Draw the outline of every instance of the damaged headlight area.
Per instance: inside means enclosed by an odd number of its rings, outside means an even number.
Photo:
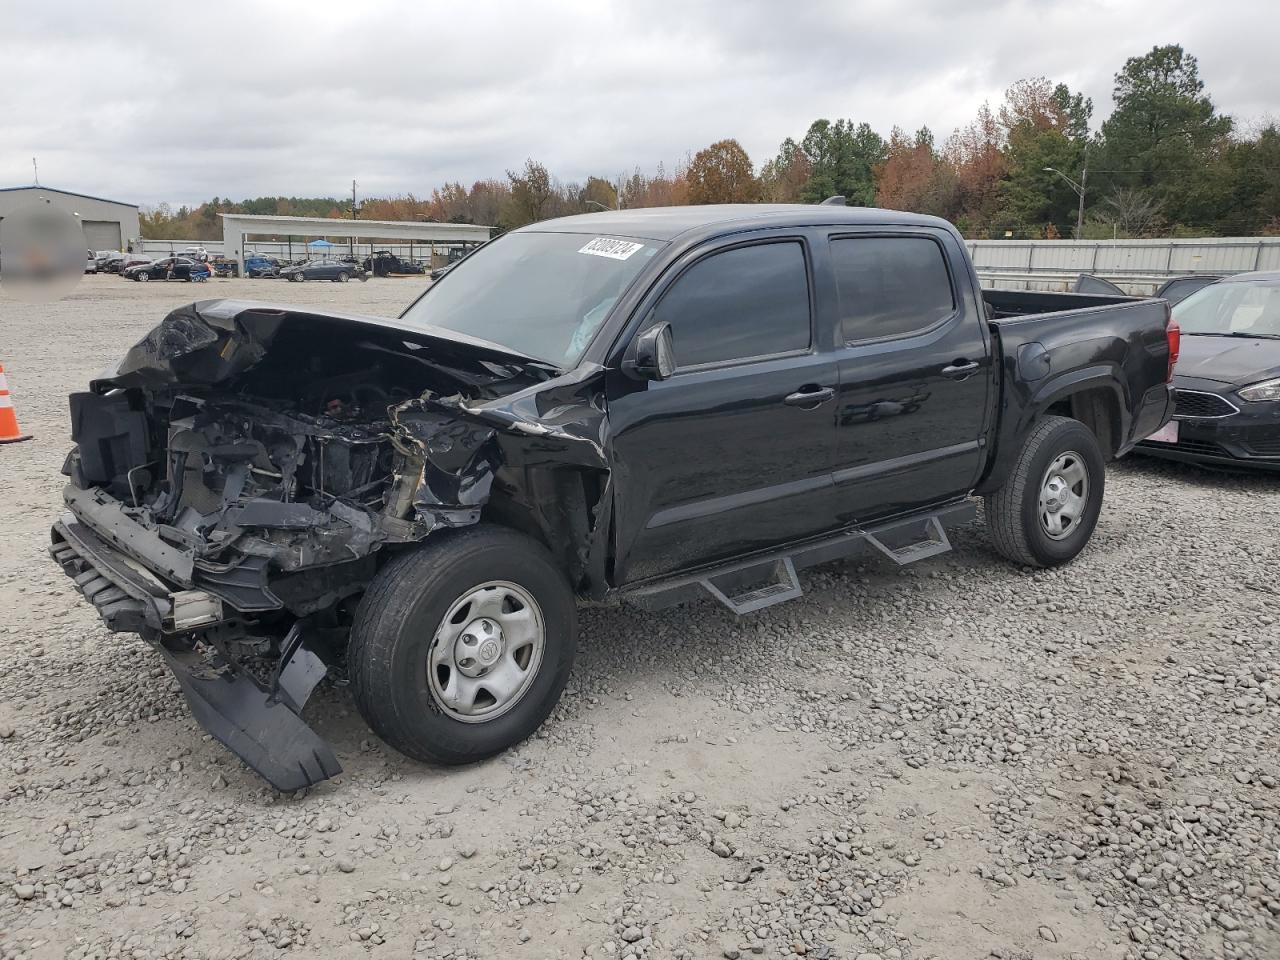
[[[212,301],[177,310],[134,347],[114,370],[70,398],[74,447],[64,465],[66,514],[53,528],[51,553],[112,630],[138,632],[159,647],[201,723],[280,790],[298,789],[339,771],[331,750],[297,717],[312,688],[330,670],[340,670],[353,607],[389,550],[414,544],[438,529],[476,524],[505,462],[520,458],[519,442],[505,449],[500,433],[510,430],[501,413],[487,417],[476,409],[553,380],[559,372],[543,362],[508,355],[491,345],[449,342],[379,319],[308,313],[260,304]]]
[[[132,388],[106,394],[78,393],[70,398],[76,449],[67,459],[68,503],[86,525],[123,548],[145,549],[144,541],[179,552],[189,563],[162,564],[160,571],[182,585],[206,590],[240,614],[285,609],[300,616],[336,599],[325,575],[304,579],[298,573],[356,561],[385,543],[413,541],[429,533],[433,518],[415,514],[410,487],[422,474],[422,453],[392,437],[385,410],[399,399],[368,383],[323,401],[323,413],[310,412],[295,405],[267,406],[265,401],[201,397],[186,393],[151,396]]]

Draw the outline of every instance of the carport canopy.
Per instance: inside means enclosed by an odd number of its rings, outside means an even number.
[[[427,244],[480,244],[489,239],[492,228],[484,225],[395,221],[349,220],[342,219],[222,213],[225,254],[235,259],[241,276],[245,275],[243,240],[250,236],[336,237],[349,239],[353,244],[363,241],[405,240]]]

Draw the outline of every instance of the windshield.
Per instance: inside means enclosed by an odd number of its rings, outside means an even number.
[[[664,244],[652,240],[557,233],[519,232],[499,238],[461,261],[406,311],[402,319],[466,334],[566,368],[576,365],[612,306],[638,272]]]
[[[1280,281],[1256,281],[1252,282],[1219,282],[1203,288],[1175,305],[1172,310],[1173,316],[1181,328],[1183,334],[1258,337],[1280,337]]]

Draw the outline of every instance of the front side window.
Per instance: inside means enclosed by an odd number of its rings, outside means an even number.
[[[800,242],[790,241],[752,245],[721,252],[698,261],[679,277],[657,305],[654,319],[671,323],[675,359],[679,368],[782,354],[807,349],[811,343],[809,287],[804,250]]]
[[[928,238],[903,236],[843,238],[831,240],[831,250],[837,286],[842,330],[847,342],[899,337],[924,331],[952,314],[955,306],[950,279],[940,245]]]

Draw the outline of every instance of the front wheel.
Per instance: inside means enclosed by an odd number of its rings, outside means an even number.
[[[334,281],[343,283],[348,282],[349,276],[345,271],[337,273]]]
[[[544,547],[524,535],[499,527],[478,526],[433,539],[391,561],[372,581],[358,608],[348,647],[348,669],[355,703],[370,727],[391,746],[414,759],[452,765],[476,761],[500,752],[530,736],[550,714],[566,685],[576,651],[576,610],[572,590]]]
[[[145,281],[149,281],[150,277],[148,273],[144,272],[140,272],[134,276],[135,281],[143,282]]]
[[[1042,567],[1059,565],[1073,560],[1090,541],[1100,513],[1105,483],[1105,462],[1095,434],[1080,422],[1067,417],[1049,416],[1037,422],[1032,428],[1003,487],[984,498],[985,510],[994,548],[1006,558],[1027,566]]]

